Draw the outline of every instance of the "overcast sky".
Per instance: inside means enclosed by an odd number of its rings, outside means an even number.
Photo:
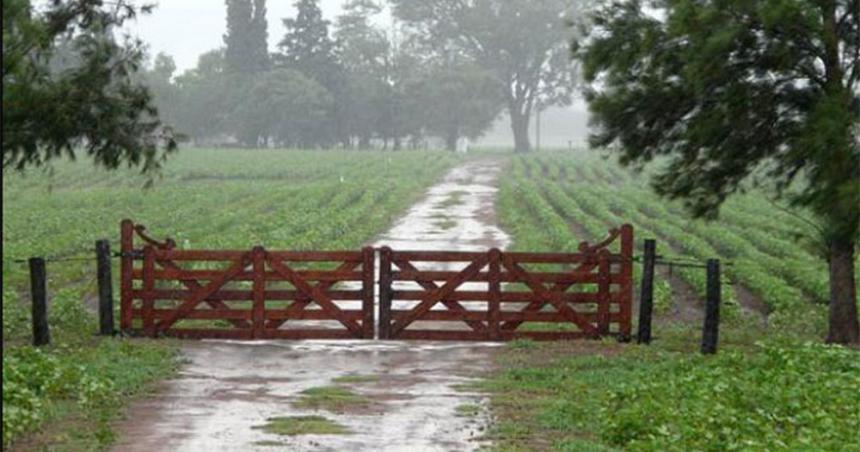
[[[164,52],[175,58],[179,73],[195,66],[199,55],[207,51],[223,45],[223,38],[226,28],[226,7],[224,0],[151,0],[146,3],[156,3],[157,7],[152,14],[139,17],[135,23],[129,24],[129,30],[149,44],[152,55]],[[294,0],[267,0],[268,43],[273,51],[284,34],[282,18],[295,16]],[[321,0],[320,4],[325,18],[333,22],[342,10],[341,6],[345,0]]]

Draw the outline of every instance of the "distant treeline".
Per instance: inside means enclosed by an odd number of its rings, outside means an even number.
[[[278,37],[277,52],[269,53],[265,0],[226,0],[227,29],[222,46],[200,56],[197,66],[178,75],[172,57],[159,53],[140,74],[155,96],[160,117],[192,143],[203,145],[232,143],[247,147],[356,148],[422,148],[431,139],[453,150],[461,137],[478,138],[505,109],[509,114],[518,151],[529,150],[528,131],[529,118],[534,108],[569,104],[574,81],[569,52],[573,0],[498,0],[476,1],[429,0],[391,0],[386,4],[370,0],[349,0],[333,24],[323,18],[316,0],[297,0],[295,18],[283,18],[286,34]],[[395,19],[383,28],[374,20],[388,8]]]

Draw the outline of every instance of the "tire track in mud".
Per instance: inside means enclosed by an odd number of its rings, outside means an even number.
[[[479,439],[488,422],[485,396],[457,387],[472,382],[492,364],[491,353],[500,344],[455,342],[342,340],[338,341],[191,341],[181,343],[184,364],[176,377],[163,383],[155,395],[135,402],[117,428],[119,440],[114,451],[211,451],[244,450],[350,451],[470,451],[487,444]],[[502,161],[484,158],[466,161],[452,170],[386,232],[377,237],[373,245],[416,250],[482,250],[492,247],[505,248],[511,239],[496,226],[496,179],[504,166]],[[349,429],[350,435],[279,435],[259,429],[272,417],[320,415]],[[346,388],[369,402],[360,408],[333,411],[296,406],[303,390],[334,386]]]

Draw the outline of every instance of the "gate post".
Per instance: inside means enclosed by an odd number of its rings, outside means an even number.
[[[632,315],[633,293],[634,288],[633,277],[634,230],[632,225],[628,224],[621,225],[621,235],[620,252],[622,260],[620,266],[620,287],[621,295],[619,309],[620,316],[619,329],[621,340],[629,342],[632,328]]]
[[[266,252],[262,246],[255,246],[251,252],[253,277],[253,286],[252,290],[253,296],[252,319],[253,326],[251,334],[254,339],[260,339],[264,337],[265,315],[265,287],[266,283],[265,274],[265,258]]]
[[[706,354],[715,354],[717,350],[719,323],[719,311],[721,299],[720,274],[720,265],[718,259],[709,259],[707,262],[707,284],[706,289],[707,297],[701,349],[701,353]]]
[[[489,340],[500,340],[500,300],[501,296],[500,281],[500,269],[501,251],[497,248],[492,248],[489,252],[488,287],[489,291],[488,302],[488,324]]]
[[[126,219],[121,221],[121,259],[120,304],[120,328],[122,332],[129,332],[132,328],[132,321],[133,317],[132,308],[132,287],[133,267],[134,263],[133,259],[134,243],[134,226],[132,220]]]
[[[392,279],[391,270],[392,251],[390,247],[384,246],[380,251],[379,295],[379,316],[378,339],[390,339],[391,310],[392,296]]]
[[[41,257],[33,257],[28,260],[30,274],[32,306],[31,307],[33,342],[34,346],[48,345],[50,342],[50,335],[47,308],[46,269],[45,259]]]
[[[99,240],[95,243],[97,259],[97,270],[99,305],[99,322],[100,326],[99,331],[99,335],[114,335],[113,302],[113,293],[110,254],[110,248],[108,240]]]
[[[651,340],[651,331],[653,307],[653,289],[654,271],[656,252],[656,242],[653,238],[644,240],[643,269],[641,285],[639,316],[637,339],[638,344],[650,344]]]
[[[363,316],[362,325],[363,337],[366,339],[373,339],[375,330],[374,325],[374,271],[375,249],[369,246],[362,249],[362,310]]]

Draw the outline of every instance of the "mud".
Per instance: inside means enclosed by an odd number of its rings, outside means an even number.
[[[480,393],[461,389],[491,365],[491,352],[500,344],[414,341],[339,341],[188,341],[181,344],[184,363],[177,377],[165,382],[154,396],[135,402],[117,428],[119,438],[115,451],[228,451],[241,450],[352,451],[470,451],[487,444],[480,438],[487,425],[486,400]],[[495,225],[495,182],[503,163],[485,159],[468,161],[453,169],[398,221],[372,245],[415,250],[481,250],[493,247],[505,248],[511,239]],[[297,409],[293,404],[304,389],[335,384],[343,386],[374,401],[374,409],[349,413]],[[318,414],[347,427],[352,434],[280,436],[255,428],[265,424],[268,417]],[[481,407],[477,416],[457,415],[457,406],[469,404]],[[367,382],[337,383],[332,380],[349,375],[372,376]]]

